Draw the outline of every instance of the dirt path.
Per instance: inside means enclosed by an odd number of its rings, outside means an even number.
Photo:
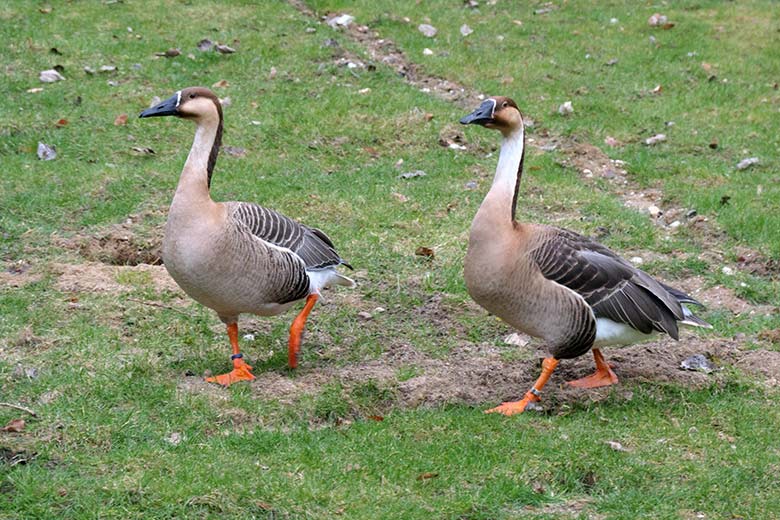
[[[611,192],[628,206],[647,216],[667,235],[687,226],[693,229],[692,238],[705,249],[712,251],[709,255],[715,264],[725,264],[724,252],[717,250],[725,235],[714,222],[690,209],[678,207],[664,200],[662,191],[654,187],[643,187],[633,180],[621,161],[613,160],[597,146],[577,139],[549,134],[545,129],[531,129],[529,140],[530,145],[544,151],[558,151],[562,156],[562,165],[576,169],[584,182],[594,185],[598,181],[606,182]],[[423,68],[408,58],[404,52],[391,40],[383,37],[376,31],[356,20],[340,30],[362,48],[369,60],[392,68],[409,84],[429,94],[457,105],[465,110],[473,110],[486,95],[450,79],[427,74]],[[749,272],[759,274],[768,271],[780,274],[780,266],[765,258],[757,252],[744,247],[737,253],[739,268],[744,268]],[[316,13],[302,0],[288,0],[293,7],[307,17],[326,21],[341,13]],[[359,61],[366,58],[357,57],[344,50],[344,57]]]

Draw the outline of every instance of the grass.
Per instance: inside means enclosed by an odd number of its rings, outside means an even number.
[[[212,182],[215,200],[254,200],[324,229],[359,272],[355,299],[319,306],[309,325],[300,366],[317,370],[376,361],[390,345],[408,344],[428,357],[445,360],[458,344],[496,344],[509,329],[469,305],[460,274],[468,226],[490,182],[498,136],[471,128],[465,132],[472,151],[456,152],[437,145],[440,131],[463,115],[462,109],[417,91],[384,65],[352,70],[337,64],[344,49],[362,55],[356,43],[283,2],[218,4],[52,3],[49,7],[14,1],[0,7],[4,101],[0,105],[0,252],[5,270],[20,266],[39,278],[22,287],[0,284],[0,401],[22,403],[38,411],[21,434],[0,433],[0,518],[196,518],[218,516],[249,518],[610,518],[771,517],[778,502],[775,390],[733,368],[698,390],[657,382],[628,384],[599,403],[582,401],[554,406],[551,413],[508,419],[482,415],[482,407],[396,408],[398,385],[425,374],[413,361],[396,370],[395,381],[329,381],[311,395],[266,399],[248,384],[224,390],[184,384],[227,364],[223,329],[211,311],[156,290],[148,272],[125,270],[113,275],[128,293],[62,290],[54,263],[84,263],[78,252],[60,245],[75,234],[96,235],[134,215],[136,233],[147,238],[161,225],[194,129],[177,120],[139,120],[135,117],[151,100],[195,83],[209,86],[232,101],[226,113],[225,144],[246,149],[245,158],[222,154]],[[632,180],[661,190],[667,201],[697,210],[726,232],[720,239],[683,230],[668,236],[643,216],[623,206],[606,185],[585,185],[557,154],[529,152],[520,217],[595,234],[607,228],[605,243],[619,251],[656,251],[670,256],[646,263],[648,271],[671,282],[697,275],[705,286],[723,285],[754,304],[775,305],[780,296],[776,274],[739,272],[729,277],[709,251],[725,251],[726,262],[736,262],[739,248],[748,248],[776,261],[780,256],[776,149],[779,62],[771,46],[777,26],[769,2],[676,4],[664,12],[677,24],[669,31],[649,29],[645,20],[656,8],[580,2],[537,16],[532,6],[481,5],[476,11],[442,2],[347,2],[315,0],[308,4],[319,12],[345,10],[397,42],[425,71],[456,80],[475,90],[510,94],[537,122],[537,129],[601,144],[608,134],[627,144],[607,153],[628,163]],[[245,323],[256,339],[241,339],[257,370],[297,380],[284,366],[288,316]],[[714,324],[713,342],[745,333],[745,348],[772,348],[759,333],[780,328],[780,316],[710,309],[703,315]],[[194,47],[204,36],[238,48],[235,54],[202,53]],[[43,86],[36,76],[58,64],[67,80]],[[38,141],[57,146],[57,160],[41,162],[34,156]],[[434,296],[450,318],[436,322],[423,312]],[[436,40],[426,39],[415,29],[427,17],[440,29]],[[747,154],[761,158],[759,166],[737,173],[733,165]],[[649,149],[640,140],[663,130],[668,143]],[[556,107],[569,98],[575,103],[573,117],[558,117]],[[88,75],[82,68],[115,65],[118,71]],[[20,414],[0,406],[0,427]],[[418,246],[434,247],[432,261],[414,255]],[[14,452],[30,459],[24,466],[4,462]],[[174,59],[154,56],[174,46],[183,52]],[[38,377],[19,376],[16,366],[37,368]],[[400,173],[422,169],[427,175],[403,181]],[[505,351],[504,358],[527,359],[527,350]],[[465,40],[457,30],[465,22],[476,30]],[[709,81],[701,63],[710,63],[718,80]],[[620,442],[628,451],[614,451],[605,441]],[[119,114],[129,115],[126,125],[113,124]],[[150,147],[154,155],[135,152],[132,147]],[[646,94],[661,83],[662,95]]]

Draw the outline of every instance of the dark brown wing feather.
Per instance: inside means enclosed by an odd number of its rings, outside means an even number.
[[[275,211],[250,203],[239,202],[235,204],[234,218],[246,226],[255,236],[276,246],[288,249],[300,257],[304,262],[307,269],[315,270],[344,264],[351,268],[337,253],[332,242],[326,234],[320,230],[303,225]]]
[[[636,268],[604,246],[573,232],[557,228],[550,228],[549,237],[530,253],[544,277],[579,293],[591,307],[596,317],[602,317],[626,324],[644,333],[655,331],[664,332],[677,339],[679,335],[677,322],[685,318],[680,302],[696,301],[676,289],[671,291],[644,272]]]

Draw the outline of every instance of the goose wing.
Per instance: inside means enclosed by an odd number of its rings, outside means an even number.
[[[679,336],[677,322],[685,319],[680,299],[684,302],[698,303],[687,295],[663,285],[644,272],[636,268],[604,246],[574,232],[557,228],[549,228],[552,232],[530,254],[545,278],[571,289],[583,297],[592,309],[596,317],[603,317],[620,323],[624,323],[643,333],[649,333],[653,330],[666,333],[675,339]]]
[[[303,260],[307,270],[317,270],[340,265],[345,265],[351,268],[339,255],[329,237],[319,229],[309,227],[295,221],[275,211],[250,203],[239,202],[234,204],[233,218],[248,228],[254,236],[275,246],[289,250]]]

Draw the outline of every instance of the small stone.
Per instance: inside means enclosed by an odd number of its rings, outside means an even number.
[[[687,358],[681,362],[680,368],[685,370],[700,371],[708,374],[721,369],[711,361],[703,354],[697,354]]]
[[[355,20],[354,16],[347,14],[343,14],[334,16],[327,20],[327,24],[331,27],[335,29],[340,29],[348,26]]]
[[[251,333],[247,333],[242,336],[244,340],[249,341],[254,341],[255,339],[255,334]]]
[[[466,37],[474,32],[467,24],[463,24],[460,28],[460,32],[462,36]]]
[[[689,219],[694,217],[697,216],[697,210],[693,209],[692,209],[688,211],[685,216]]]
[[[409,179],[417,177],[422,177],[428,175],[422,170],[416,170],[412,172],[407,172],[402,174],[397,177],[400,179]]]
[[[206,38],[205,38],[201,40],[200,40],[197,45],[197,49],[202,52],[205,52],[211,50],[211,49],[214,45],[214,44],[210,39]]]
[[[58,71],[54,69],[40,71],[39,80],[44,83],[53,83],[59,81],[66,80]]]
[[[427,37],[432,38],[438,33],[437,29],[433,26],[429,24],[419,24],[418,29],[423,35]]]
[[[431,49],[426,47],[426,48],[423,49],[423,54],[427,56],[433,55],[434,53]]]
[[[521,347],[525,347],[529,342],[527,336],[516,333],[512,333],[508,335],[503,340],[505,344],[517,346]]]
[[[646,145],[651,146],[666,141],[666,135],[664,134],[657,134],[653,136],[649,138],[648,138],[644,141]]]
[[[470,190],[474,190],[478,188],[478,184],[474,181],[469,181],[463,186],[467,189]]]
[[[222,54],[229,54],[234,53],[237,51],[235,49],[227,45],[222,44],[218,44],[214,47],[216,51]]]
[[[573,113],[573,109],[572,102],[570,101],[566,101],[558,107],[558,113],[561,115],[566,116]]]
[[[638,256],[633,256],[635,257],[629,258],[630,262],[636,265],[640,265],[644,262],[643,258],[642,258]]]
[[[358,317],[366,321],[370,321],[374,316],[370,313],[366,311],[361,311],[358,313]]]
[[[734,269],[728,266],[723,266],[721,271],[724,275],[731,276],[735,274],[735,273]]]
[[[755,157],[751,157],[742,160],[736,165],[736,169],[739,170],[744,170],[754,165],[759,163],[759,159]]]
[[[176,446],[180,444],[185,438],[184,434],[177,432],[172,432],[168,437],[164,438],[164,440],[174,446]]]
[[[47,145],[39,141],[37,149],[37,155],[39,159],[46,161],[52,160],[57,157],[57,153],[55,147]]]
[[[606,441],[606,444],[612,449],[616,451],[625,452],[630,451],[624,447],[620,442],[614,441]]]
[[[663,212],[657,206],[653,205],[652,205],[647,208],[647,210],[650,214],[652,217],[657,218],[663,214]]]
[[[652,27],[662,26],[668,24],[668,18],[664,15],[659,13],[655,13],[650,16],[648,20],[648,24]]]
[[[680,226],[681,225],[680,221],[676,220],[669,224],[670,229],[671,228],[676,228]]]

